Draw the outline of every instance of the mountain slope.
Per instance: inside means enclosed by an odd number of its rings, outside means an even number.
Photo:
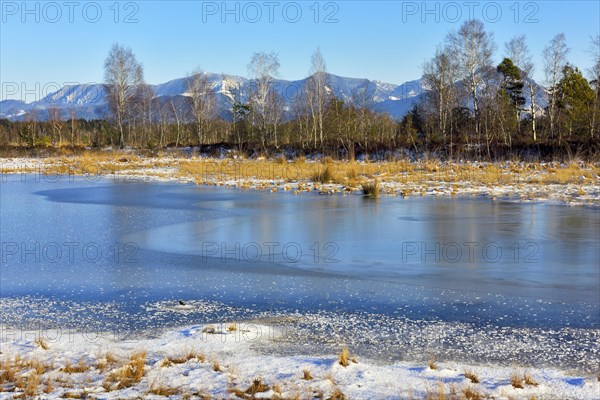
[[[345,101],[365,106],[379,112],[387,113],[394,118],[401,118],[420,100],[425,92],[421,79],[406,82],[399,85],[373,80],[342,77],[328,73],[328,92]],[[24,120],[28,113],[34,112],[37,119],[44,120],[48,118],[50,108],[56,107],[61,110],[63,117],[67,118],[73,110],[77,117],[87,119],[104,118],[107,114],[107,105],[105,89],[102,84],[79,84],[65,86],[38,101],[27,103],[17,100],[0,101],[0,118],[7,118],[11,120]],[[207,73],[207,77],[217,98],[217,105],[219,113],[222,117],[227,118],[233,103],[236,99],[246,103],[250,91],[255,84],[252,80],[238,76]],[[155,103],[164,104],[173,101],[177,105],[186,99],[189,77],[175,79],[158,85],[150,85],[155,95]],[[293,81],[283,80],[275,80],[273,84],[275,90],[285,101],[285,109],[289,118],[294,103],[299,97],[307,83],[307,79]],[[537,104],[543,104],[543,88],[537,86],[539,99]]]

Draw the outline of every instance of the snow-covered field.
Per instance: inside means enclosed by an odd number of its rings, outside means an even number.
[[[351,350],[347,366],[342,366],[338,354],[280,356],[275,354],[270,355],[255,349],[269,347],[282,333],[268,325],[231,323],[215,325],[198,325],[164,331],[155,337],[119,339],[107,333],[94,335],[59,331],[44,331],[40,339],[40,332],[23,331],[3,341],[1,359],[5,371],[8,360],[18,356],[22,365],[27,360],[36,360],[16,372],[16,381],[27,379],[38,383],[35,388],[22,384],[23,388],[15,388],[14,383],[4,382],[0,398],[13,398],[26,390],[38,392],[42,398],[100,398],[113,399],[136,398],[159,398],[158,394],[169,394],[175,398],[252,398],[253,392],[256,398],[342,398],[341,393],[349,399],[491,398],[500,399],[599,399],[600,383],[596,376],[583,376],[572,372],[553,369],[522,368],[518,366],[468,365],[451,362],[416,363],[407,362],[385,363],[353,356]],[[465,377],[465,372],[470,373],[470,379]]]

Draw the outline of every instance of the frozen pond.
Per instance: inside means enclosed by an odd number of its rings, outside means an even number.
[[[397,198],[368,199],[358,196],[278,193],[247,191],[172,183],[89,181],[65,176],[52,181],[32,176],[5,176],[0,188],[2,249],[0,283],[2,324],[13,325],[41,324],[91,328],[143,328],[240,319],[296,317],[316,335],[330,328],[350,342],[353,338],[375,351],[383,342],[363,340],[372,325],[391,329],[387,338],[405,356],[416,351],[395,328],[423,332],[438,323],[451,336],[469,336],[483,347],[490,336],[511,334],[540,345],[539,357],[547,361],[556,341],[567,343],[563,353],[576,359],[557,359],[556,364],[594,363],[589,349],[597,345],[600,322],[600,209],[491,201],[487,199]],[[445,354],[462,352],[456,341],[438,337],[422,346],[439,346]],[[488,337],[473,338],[474,332],[487,332]],[[501,359],[504,355],[497,353],[488,357]],[[564,357],[560,350],[554,350],[556,357]],[[470,343],[473,354],[478,344]]]

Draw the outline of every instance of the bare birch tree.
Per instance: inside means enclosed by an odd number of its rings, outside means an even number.
[[[456,61],[452,56],[449,49],[445,47],[438,46],[435,55],[430,61],[426,62],[423,68],[423,84],[428,90],[428,95],[436,111],[438,128],[441,137],[445,138],[450,137],[450,153],[452,156],[452,148],[453,144],[451,127],[449,123],[450,115],[454,105],[457,96],[456,85],[458,78],[458,66]]]
[[[215,116],[216,110],[216,99],[213,90],[213,86],[206,73],[202,72],[200,69],[196,69],[192,74],[188,76],[187,85],[187,91],[192,103],[192,112],[196,129],[196,134],[200,147],[205,140],[212,120]]]
[[[137,60],[131,49],[123,47],[118,44],[114,44],[109,53],[105,61],[104,68],[104,75],[105,85],[110,111],[117,126],[119,133],[119,147],[124,148],[124,125],[128,122],[127,117],[137,90],[138,86],[144,82],[143,73],[143,68]]]
[[[562,33],[555,36],[545,48],[543,52],[545,78],[548,89],[549,100],[548,111],[548,115],[550,123],[550,129],[551,137],[554,138],[556,134],[557,105],[558,99],[559,84],[564,66],[566,65],[567,59],[566,59],[569,49],[566,44],[566,36]]]
[[[311,65],[310,76],[307,82],[306,89],[313,122],[313,129],[314,143],[316,148],[317,135],[319,139],[322,147],[324,142],[323,123],[323,119],[328,100],[327,88],[328,78],[326,64],[325,60],[319,48],[317,48],[311,58]]]
[[[55,146],[56,144],[56,139],[58,138],[59,147],[62,143],[62,132],[63,120],[60,109],[56,106],[52,106],[49,110],[49,121],[51,125],[52,133],[52,145]]]
[[[479,104],[480,96],[479,92],[484,81],[485,76],[490,70],[492,63],[492,58],[495,48],[494,38],[493,34],[485,31],[484,25],[480,20],[474,20],[465,21],[458,31],[449,33],[446,40],[451,50],[452,54],[456,57],[461,74],[468,88],[472,103],[475,120],[475,133],[478,137],[480,133],[479,108]]]
[[[534,68],[535,68],[527,45],[525,35],[517,35],[505,44],[505,56],[513,61],[514,64],[520,69],[522,78],[529,90],[530,109],[530,113],[532,121],[532,128],[533,140],[537,142],[537,126],[536,122],[537,118],[537,111],[535,85],[533,78]]]
[[[260,52],[254,54],[248,66],[249,76],[255,80],[255,86],[250,95],[250,101],[252,106],[252,110],[258,117],[261,133],[261,137],[262,147],[265,148],[268,135],[268,111],[267,106],[274,78],[278,76],[280,63],[276,54]]]
[[[596,36],[591,38],[590,54],[592,55],[592,59],[593,63],[590,69],[591,85],[595,92],[594,102],[595,100],[594,109],[591,137],[594,137],[598,128],[598,117],[600,114],[600,34]]]

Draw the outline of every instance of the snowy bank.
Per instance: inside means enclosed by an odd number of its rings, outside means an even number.
[[[0,398],[14,398],[23,394],[45,398],[78,397],[103,399],[156,398],[166,395],[176,398],[298,398],[340,398],[359,399],[401,399],[442,398],[440,392],[453,398],[535,399],[597,399],[600,393],[600,382],[596,376],[582,376],[561,370],[462,364],[430,361],[427,365],[406,362],[386,363],[353,357],[351,348],[346,367],[340,364],[340,355],[306,356],[291,356],[269,355],[256,351],[257,346],[268,346],[278,340],[279,332],[271,326],[254,324],[233,323],[218,325],[199,325],[165,331],[154,337],[122,339],[106,334],[97,335],[70,333],[66,335],[59,331],[23,332],[2,342],[2,373]]]

